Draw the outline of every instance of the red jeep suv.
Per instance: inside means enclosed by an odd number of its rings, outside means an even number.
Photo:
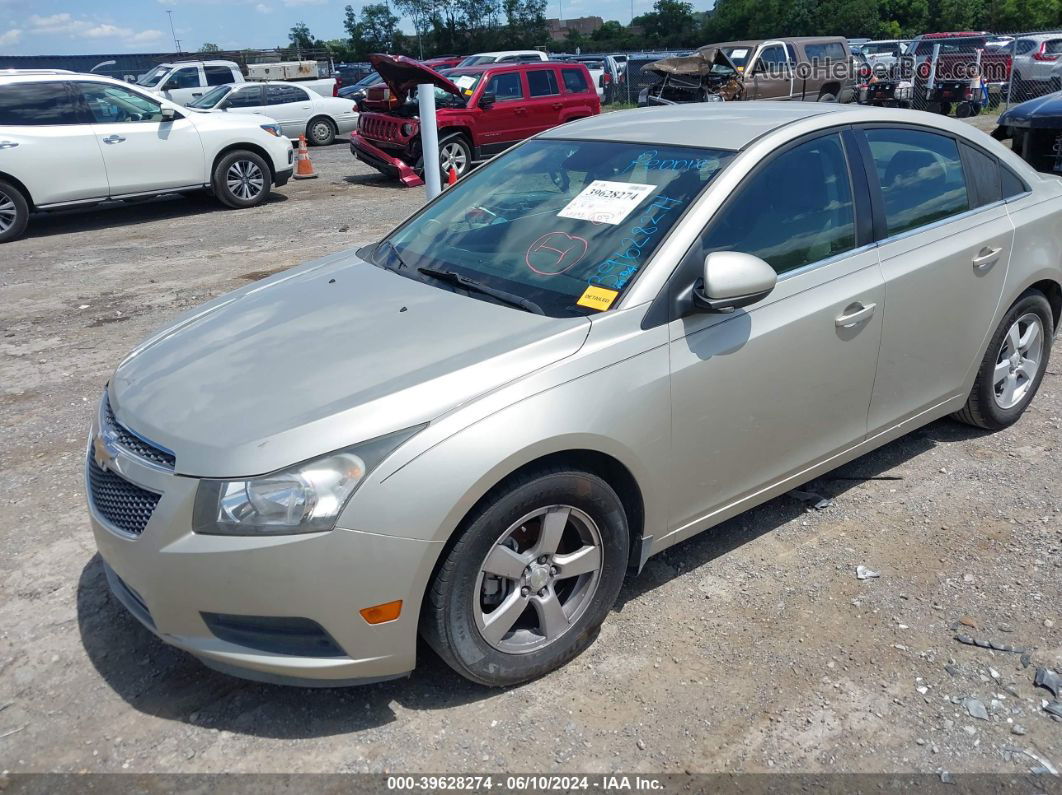
[[[356,158],[387,175],[396,176],[408,187],[422,184],[423,165],[416,91],[417,84],[434,84],[441,167],[444,179],[453,168],[460,177],[474,165],[529,137],[559,124],[600,113],[600,101],[589,73],[583,64],[552,62],[495,64],[446,70],[444,74],[405,56],[371,55],[370,60],[385,85],[371,87],[363,104],[367,110],[359,115],[357,131],[351,135],[351,152]]]

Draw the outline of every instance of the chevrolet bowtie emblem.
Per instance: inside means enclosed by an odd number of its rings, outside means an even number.
[[[102,433],[98,433],[94,439],[93,444],[93,454],[96,464],[105,471],[110,470],[115,458],[116,449],[113,445],[113,442]]]

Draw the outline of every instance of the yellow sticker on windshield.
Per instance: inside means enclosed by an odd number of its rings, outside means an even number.
[[[588,286],[582,295],[576,303],[579,306],[587,307],[601,311],[608,309],[618,295],[618,291],[592,286]]]

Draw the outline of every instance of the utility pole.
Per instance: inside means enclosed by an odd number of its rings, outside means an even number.
[[[169,19],[169,23],[171,28],[171,34],[173,38],[176,51],[179,55],[182,52],[180,42],[176,36],[172,18],[173,10],[166,10]]]

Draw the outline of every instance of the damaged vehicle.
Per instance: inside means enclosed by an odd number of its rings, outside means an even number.
[[[600,100],[589,72],[583,63],[498,63],[438,71],[407,57],[376,54],[369,57],[384,84],[368,87],[357,129],[351,136],[351,151],[355,158],[410,187],[423,184],[423,163],[417,85],[434,85],[441,172],[445,179],[452,171],[461,178],[473,167],[528,137],[569,121],[600,113]]]
[[[729,101],[743,99],[744,89],[739,70],[722,50],[713,46],[700,48],[693,55],[664,58],[643,67],[643,71],[660,76],[660,82],[643,90],[639,97],[639,106],[662,105],[690,102]]]
[[[991,135],[998,140],[1012,139],[1012,150],[1040,172],[1062,176],[1062,91],[1024,102],[1005,111],[999,118],[997,127]]]

